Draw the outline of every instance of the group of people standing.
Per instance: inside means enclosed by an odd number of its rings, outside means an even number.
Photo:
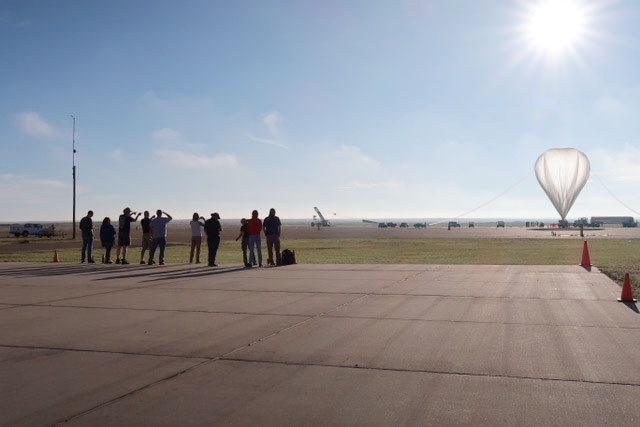
[[[267,261],[269,265],[281,265],[280,239],[281,227],[280,219],[275,215],[276,211],[272,207],[268,216],[263,221],[258,218],[258,211],[254,210],[249,220],[243,218],[241,222],[240,233],[236,240],[242,239],[241,244],[244,266],[251,267],[256,265],[256,251],[257,253],[257,265],[262,267],[261,232],[265,234],[269,256]],[[111,251],[117,241],[116,264],[130,264],[126,259],[127,249],[131,244],[131,223],[137,221],[142,213],[132,211],[127,207],[119,217],[117,233],[109,217],[105,217],[100,228],[100,240],[105,252],[102,263],[111,264]],[[167,213],[159,209],[153,217],[146,210],[140,222],[142,230],[140,264],[154,265],[155,252],[159,248],[159,265],[163,265],[166,245],[167,225],[173,218]],[[220,234],[222,230],[219,213],[212,213],[210,218],[206,220],[197,213],[194,213],[190,222],[191,236],[190,263],[199,263],[203,229],[206,236],[208,251],[208,266],[216,267],[216,257],[220,242]],[[87,216],[81,219],[79,227],[82,232],[82,241],[81,262],[95,263],[92,254],[94,237],[93,232],[93,211],[88,211]],[[144,256],[149,249],[149,256],[146,262]]]

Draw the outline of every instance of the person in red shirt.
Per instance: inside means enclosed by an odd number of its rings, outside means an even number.
[[[249,247],[250,253],[250,264],[256,265],[256,261],[254,251],[254,245],[257,248],[258,262],[259,267],[262,267],[261,237],[260,235],[263,227],[262,221],[258,217],[258,211],[253,209],[251,219],[248,220]]]

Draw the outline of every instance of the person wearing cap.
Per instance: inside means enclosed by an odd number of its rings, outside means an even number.
[[[205,221],[204,228],[205,233],[207,237],[208,255],[208,266],[213,267],[217,267],[217,264],[215,264],[215,260],[220,241],[220,232],[223,230],[219,221],[220,217],[218,213],[212,213],[210,218]]]
[[[126,260],[127,247],[131,245],[130,232],[130,223],[136,221],[142,213],[137,213],[137,215],[134,219],[131,215],[136,214],[128,207],[123,210],[123,214],[119,216],[118,244],[116,255],[116,264],[129,264]],[[122,251],[122,258],[119,257]]]
[[[145,256],[145,251],[149,250],[150,246],[151,238],[151,221],[156,217],[155,215],[150,217],[149,211],[144,211],[144,217],[140,220],[140,224],[142,229],[141,248],[140,259],[140,264],[146,264],[144,256]]]

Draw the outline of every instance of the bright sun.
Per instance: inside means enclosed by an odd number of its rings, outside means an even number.
[[[580,42],[585,30],[585,10],[574,1],[570,0],[542,0],[530,9],[530,17],[526,27],[527,38],[534,47],[547,53],[557,53],[572,48],[575,44]]]

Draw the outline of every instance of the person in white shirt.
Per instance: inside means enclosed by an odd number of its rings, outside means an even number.
[[[159,265],[164,265],[164,253],[166,245],[166,226],[172,219],[171,215],[159,209],[156,211],[156,218],[152,220],[150,225],[151,227],[152,238],[149,256],[148,265],[151,265],[155,263],[153,260],[156,249],[160,246]],[[167,216],[163,218],[162,213]]]
[[[200,263],[199,259],[202,239],[202,232],[201,230],[204,225],[204,217],[200,217],[198,213],[194,213],[191,222],[190,220],[191,234],[191,242],[190,259],[190,263],[192,263],[194,258],[194,250],[195,252],[196,265]]]

